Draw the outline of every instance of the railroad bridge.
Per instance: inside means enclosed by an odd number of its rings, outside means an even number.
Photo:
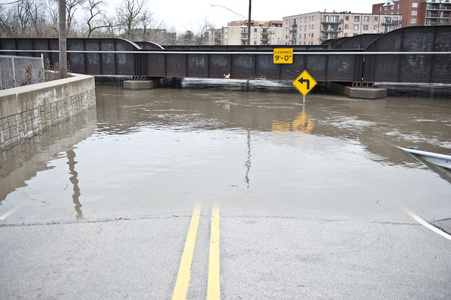
[[[285,80],[294,80],[303,70],[307,70],[317,81],[330,82],[339,82],[356,85],[370,85],[375,82],[444,83],[451,84],[451,26],[429,26],[427,27],[407,27],[382,35],[377,34],[365,35],[326,41],[322,45],[312,46],[185,46],[163,46],[149,42],[133,42],[122,39],[75,38],[67,40],[68,58],[71,72],[93,75],[130,76],[143,78],[168,77],[221,78]],[[58,48],[58,39],[36,38],[0,39],[0,54],[30,56],[40,56],[41,54],[53,64],[59,61]],[[293,48],[293,64],[273,64],[273,48]]]

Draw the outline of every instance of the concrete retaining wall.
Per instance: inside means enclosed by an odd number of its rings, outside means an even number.
[[[96,103],[95,92],[95,84],[94,77],[83,75],[75,75],[69,78],[0,91],[0,151],[17,144],[23,139],[31,137],[54,125],[64,121],[78,114],[95,107]]]

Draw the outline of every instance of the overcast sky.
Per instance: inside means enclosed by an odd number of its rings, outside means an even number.
[[[217,28],[227,25],[227,22],[243,19],[237,15],[222,7],[213,7],[210,5],[219,5],[224,6],[237,13],[248,17],[249,0],[148,0],[148,10],[153,13],[154,18],[164,22],[167,29],[173,28],[178,32],[184,32],[188,30],[196,31],[206,20]],[[283,16],[288,16],[326,10],[330,12],[334,10],[338,12],[344,11],[348,11],[360,13],[371,13],[373,4],[385,2],[382,0],[315,0],[311,1],[307,0],[252,0],[252,19],[260,21],[277,20],[282,20]],[[113,11],[116,4],[120,3],[121,0],[104,0],[107,5],[107,10]],[[15,0],[0,0],[0,4],[3,3],[13,2]]]
[[[221,7],[213,7],[210,5],[222,5],[238,13],[247,17],[249,4],[249,0],[149,0],[149,8],[156,18],[163,20],[168,28],[174,27],[179,32],[183,32],[187,30],[196,30],[199,26],[206,19],[216,27],[226,26],[227,22],[240,19],[237,15]],[[304,0],[252,0],[252,19],[261,21],[274,20],[282,20],[283,17],[293,15],[318,11],[348,11],[360,13],[371,13],[373,4],[385,2],[380,0],[316,0],[312,1]]]

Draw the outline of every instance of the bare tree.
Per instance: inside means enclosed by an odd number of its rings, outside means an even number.
[[[191,30],[187,30],[185,33],[180,36],[180,43],[186,45],[193,45],[194,43],[194,34]]]
[[[16,7],[15,19],[16,21],[17,28],[17,32],[16,32],[19,37],[25,37],[27,31],[29,27],[30,20],[29,15],[31,4],[30,0],[19,1]]]
[[[117,37],[118,35],[118,27],[119,27],[117,19],[114,17],[108,16],[104,16],[103,23],[105,26],[104,36],[107,37]]]
[[[87,0],[66,0],[66,28],[68,36],[75,36],[77,33],[75,21],[75,15],[78,9],[82,7]],[[58,25],[58,0],[48,0],[48,8],[51,21],[52,25],[49,27],[57,33],[59,32]]]
[[[209,37],[209,33],[213,27],[213,25],[205,18],[202,25],[201,23],[198,28],[199,28],[197,32],[194,36],[194,41],[196,45],[204,45],[208,44]]]
[[[43,36],[47,26],[46,25],[46,19],[44,9],[45,11],[45,6],[38,4],[36,0],[34,0],[33,4],[30,7],[30,11],[29,15],[30,19],[30,22],[33,28],[35,37],[36,36]]]
[[[71,26],[73,25],[74,21],[75,12],[84,4],[86,0],[66,0],[66,25],[68,34],[71,34]],[[75,30],[72,30],[72,34],[74,34]]]
[[[193,30],[187,30],[184,35],[183,33],[179,39],[179,43],[187,45],[204,45],[208,44],[209,38],[209,33],[213,27],[213,25],[206,19],[205,19],[202,24],[199,25],[197,31],[193,32]]]
[[[147,4],[147,0],[123,0],[119,6],[117,7],[117,11],[118,23],[124,32],[124,36],[131,41],[134,37],[131,31],[136,28],[139,23],[142,22],[142,17],[144,14],[148,14],[147,10],[143,7]]]
[[[38,5],[37,0],[23,0],[19,1],[7,3],[11,6],[7,7],[0,5],[0,20],[1,36],[20,37],[27,37],[36,36],[42,33],[45,23],[44,8],[42,5]]]
[[[142,33],[138,39],[140,39],[143,41],[145,41],[147,37],[147,30],[151,28],[152,19],[152,15],[153,15],[149,10],[145,9],[144,9],[140,15],[139,17],[139,21],[138,25],[141,26],[142,32]]]
[[[3,6],[0,6],[0,37],[12,37],[14,34],[14,29],[13,25],[14,23],[10,21],[13,19],[11,15],[10,10],[5,9]]]
[[[84,20],[87,25],[87,32],[86,34],[87,38],[90,38],[94,31],[101,29],[107,28],[111,25],[105,14],[104,16],[103,9],[105,5],[104,0],[87,0],[87,7],[84,7],[88,14],[84,19]]]
[[[48,26],[53,36],[58,36],[59,32],[58,18],[59,18],[58,2],[54,0],[48,0],[47,4],[47,8],[49,13],[50,21],[51,24]]]

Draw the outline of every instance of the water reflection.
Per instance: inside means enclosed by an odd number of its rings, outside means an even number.
[[[0,203],[4,200],[9,193],[20,187],[24,187],[29,179],[33,178],[40,172],[54,168],[48,164],[49,161],[58,157],[60,152],[67,149],[91,136],[96,126],[96,110],[92,109],[83,114],[78,115],[67,121],[54,126],[50,129],[45,131],[40,135],[25,140],[20,144],[9,149],[1,152],[0,160],[1,164],[0,171]]]
[[[245,163],[246,171],[245,177],[245,181],[247,185],[248,190],[250,186],[250,176],[249,176],[252,163],[251,165],[251,133],[249,129],[247,132],[247,146],[248,150],[247,155],[247,159]]]
[[[286,121],[274,120],[272,126],[272,131],[300,131],[307,134],[311,133],[313,129],[315,124],[314,121],[311,116],[305,112],[304,108],[303,111],[292,121]]]
[[[75,210],[77,214],[76,216],[78,220],[79,219],[83,218],[83,214],[81,208],[82,206],[80,202],[79,198],[81,194],[79,186],[78,174],[75,170],[75,166],[77,163],[75,160],[76,155],[74,151],[70,150],[66,152],[68,160],[67,164],[69,165],[69,174],[73,175],[69,178],[69,179],[73,186],[73,193],[72,198],[75,205]]]

